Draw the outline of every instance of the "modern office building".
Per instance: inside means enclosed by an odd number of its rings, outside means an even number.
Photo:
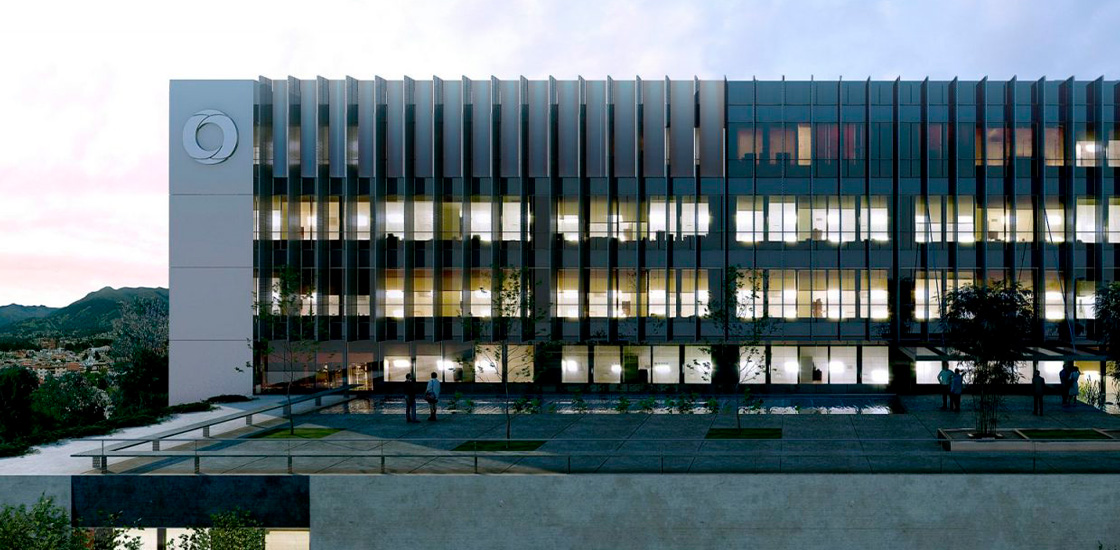
[[[1023,361],[1024,373],[1036,364],[1051,381],[1065,362],[1080,362],[1083,372],[1100,373],[1101,363],[1091,346],[1094,290],[1114,279],[1120,240],[1118,82],[1101,80],[972,81],[488,80],[309,80],[173,81],[170,108],[171,389],[173,402],[258,390],[289,379],[316,386],[402,381],[408,372],[465,384],[497,383],[499,370],[473,332],[493,318],[512,277],[523,321],[512,327],[511,379],[556,384],[712,384],[710,344],[729,335],[707,315],[734,267],[751,282],[738,288],[744,324],[765,312],[776,321],[760,349],[740,364],[742,379],[778,390],[903,391],[932,382],[942,363],[957,360],[937,321],[943,295],[964,285],[995,280],[1017,281],[1033,290],[1040,317],[1036,355]],[[292,362],[252,344],[275,335],[254,317],[255,305],[274,301],[280,273],[298,273],[303,298],[298,305],[320,343],[313,360]]]

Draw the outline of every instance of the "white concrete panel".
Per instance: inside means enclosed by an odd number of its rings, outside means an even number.
[[[254,145],[253,134],[254,80],[225,81],[170,81],[169,137],[170,194],[252,194]],[[218,164],[203,164],[189,156],[183,143],[185,125],[192,116],[204,110],[219,110],[231,119],[237,131],[237,144],[232,155]],[[208,148],[216,147],[223,136],[215,125],[207,124],[198,131],[199,145]]]
[[[251,268],[193,268],[175,267],[170,269],[170,340],[219,340],[244,342],[252,336],[252,313],[253,293]]]
[[[172,230],[170,245],[170,267],[240,267],[253,268],[252,224],[253,198],[247,195],[181,195],[173,197],[170,204],[170,226]]]
[[[251,352],[246,341],[186,341],[171,339],[170,347],[169,400],[171,404],[176,404],[197,401],[221,394],[235,394],[250,395],[252,391],[252,372],[244,367],[252,358]]]

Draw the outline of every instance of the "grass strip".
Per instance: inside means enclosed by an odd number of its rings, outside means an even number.
[[[1110,440],[1110,437],[1095,430],[1089,429],[1020,429],[1019,431],[1029,439],[1036,440]]]
[[[516,441],[494,440],[475,440],[468,441],[454,448],[453,451],[534,451],[540,448],[546,441]]]
[[[710,428],[704,439],[713,440],[754,439],[782,439],[782,428]]]
[[[342,431],[341,429],[331,428],[296,428],[293,435],[290,431],[288,427],[280,427],[258,434],[253,435],[251,439],[321,439],[328,436]]]

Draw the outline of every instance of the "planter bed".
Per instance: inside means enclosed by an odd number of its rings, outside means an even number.
[[[1102,452],[1120,452],[1120,432],[1093,428],[1002,429],[997,431],[997,438],[975,438],[971,435],[975,430],[963,428],[956,429],[938,429],[938,439],[943,440],[942,446],[947,451],[982,452],[1067,452],[1073,451]]]

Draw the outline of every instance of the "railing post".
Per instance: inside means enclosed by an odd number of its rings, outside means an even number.
[[[210,438],[210,426],[205,426],[202,429],[204,439],[205,438]]]
[[[251,426],[252,424],[253,415],[252,414],[248,414],[245,418],[245,424]]]
[[[287,458],[287,470],[290,475],[294,473],[293,468],[293,458],[290,453]]]
[[[385,462],[385,456],[383,453],[380,457],[380,471],[381,475],[386,473]]]
[[[571,454],[567,455],[567,474],[571,474]]]
[[[200,474],[200,456],[196,454],[194,457],[194,473],[196,474]]]
[[[159,451],[160,449],[160,444],[158,439],[153,439],[152,442],[152,451]]]
[[[474,456],[474,473],[477,474],[479,473],[478,466],[478,456],[476,453]]]

